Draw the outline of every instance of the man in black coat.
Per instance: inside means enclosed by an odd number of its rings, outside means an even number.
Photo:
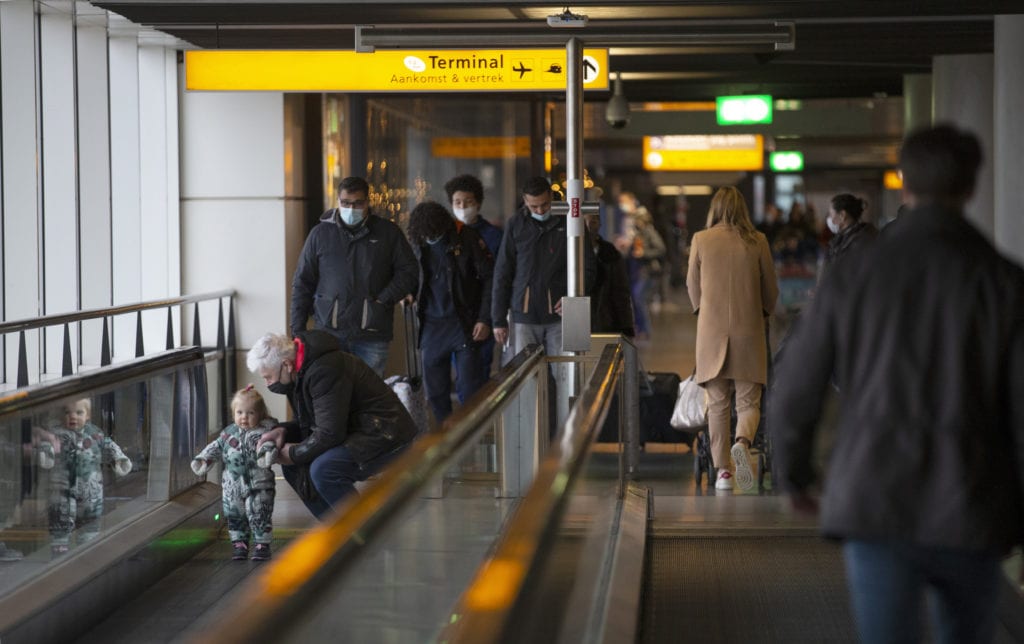
[[[1002,556],[1024,541],[1024,271],[1006,259],[964,218],[963,207],[973,191],[982,156],[977,138],[948,125],[913,132],[904,143],[900,162],[909,209],[852,263],[841,260],[827,273],[777,369],[768,419],[774,447],[773,477],[798,509],[817,510],[812,442],[832,373],[839,388],[839,421],[824,488],[820,522],[824,535],[843,540],[848,582],[861,641],[920,641],[919,606],[926,587],[934,600],[932,633],[938,642],[989,642],[993,637]]]
[[[360,359],[339,349],[335,337],[325,332],[313,330],[298,333],[294,339],[281,334],[265,334],[250,350],[247,359],[249,369],[263,378],[271,392],[286,395],[295,417],[294,421],[281,423],[261,436],[260,444],[268,440],[276,442],[284,476],[313,514],[318,518],[355,490],[354,483],[375,474],[413,440],[417,430],[411,417],[392,390]]]
[[[634,313],[630,293],[630,287],[625,258],[613,244],[600,236],[600,214],[587,214],[585,218],[587,228],[591,236],[593,253],[596,260],[596,276],[591,298],[591,330],[596,333],[618,333],[631,338],[635,335]]]
[[[293,277],[291,308],[291,330],[293,335],[305,330],[310,313],[314,317],[315,328],[327,331],[336,337],[340,347],[364,360],[379,377],[383,375],[392,333],[394,306],[416,289],[419,270],[411,248],[400,228],[391,221],[371,214],[368,205],[369,185],[361,177],[347,177],[338,184],[338,207],[325,212],[306,240]]]

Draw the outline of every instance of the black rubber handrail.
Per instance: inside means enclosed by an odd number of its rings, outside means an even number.
[[[93,392],[108,390],[122,384],[136,382],[143,378],[174,370],[186,365],[198,365],[206,362],[205,354],[200,347],[182,347],[126,362],[99,368],[82,374],[21,388],[0,394],[0,418],[34,407],[51,404],[55,401],[75,396],[92,394]]]

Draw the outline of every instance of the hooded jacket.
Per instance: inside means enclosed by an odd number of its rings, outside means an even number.
[[[358,463],[362,464],[412,441],[417,431],[413,420],[390,387],[360,359],[339,349],[335,337],[325,332],[313,330],[297,333],[297,369],[295,387],[287,396],[295,415],[295,421],[281,424],[286,427],[286,442],[299,443],[291,448],[289,455],[296,465],[307,465],[327,450],[338,445],[346,446]]]
[[[336,208],[325,212],[306,240],[293,277],[291,308],[291,331],[294,336],[304,330],[311,312],[317,329],[327,331],[342,341],[361,340],[392,340],[393,305],[416,290],[419,269],[411,248],[403,233],[396,224],[371,214],[367,215],[362,225],[352,230],[342,224]],[[364,303],[367,298],[382,302],[388,310],[381,328],[372,331],[361,329]]]
[[[447,287],[451,295],[459,321],[467,342],[471,342],[473,328],[479,321],[491,327],[491,300],[494,259],[482,237],[472,228],[457,221],[455,229],[448,233],[443,243],[447,262]],[[421,305],[417,307],[421,337],[425,325],[426,307],[421,301],[423,290],[423,280],[427,278],[429,267],[420,246],[413,249],[421,268],[421,276],[417,298]]]

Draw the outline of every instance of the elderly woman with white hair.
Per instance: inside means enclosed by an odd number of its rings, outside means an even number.
[[[287,396],[295,417],[294,421],[279,424],[262,436],[259,442],[273,441],[277,446],[284,476],[313,514],[319,518],[345,497],[355,492],[354,483],[375,474],[414,439],[417,430],[412,418],[389,386],[360,359],[340,350],[336,339],[326,331],[303,331],[293,338],[280,334],[269,333],[260,338],[248,353],[247,364],[251,371],[263,377],[270,391]]]

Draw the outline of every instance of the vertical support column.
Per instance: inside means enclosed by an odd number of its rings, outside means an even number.
[[[993,211],[993,153],[994,145],[993,116],[993,56],[988,54],[971,55],[935,56],[933,64],[933,114],[935,123],[950,122],[975,133],[981,141],[984,157],[984,163],[979,173],[974,196],[966,207],[966,216],[980,231],[991,239],[993,235],[994,222]]]
[[[1018,263],[1024,265],[1024,223],[1020,216],[1020,181],[1024,174],[1024,160],[1019,152],[1024,148],[1024,122],[1021,118],[1020,108],[1024,103],[1024,80],[1020,68],[1024,55],[1024,15],[1008,15],[995,17],[994,76],[994,122],[995,144],[991,159],[994,189],[994,238],[996,247]]]
[[[563,351],[577,355],[590,347],[568,344],[567,340],[578,334],[573,330],[590,329],[589,302],[585,297],[585,272],[584,268],[586,239],[582,209],[584,194],[582,150],[583,146],[583,42],[577,38],[571,38],[567,44],[566,129],[566,195],[569,206],[567,216],[567,301],[562,301],[562,330]],[[564,374],[565,391],[555,391],[558,424],[563,423],[568,416],[570,402],[578,396],[583,380],[582,362],[556,364],[556,373]],[[585,333],[585,338],[589,343],[589,333]]]
[[[903,79],[904,121],[904,132],[908,133],[915,129],[928,126],[932,123],[932,74],[904,74]]]

